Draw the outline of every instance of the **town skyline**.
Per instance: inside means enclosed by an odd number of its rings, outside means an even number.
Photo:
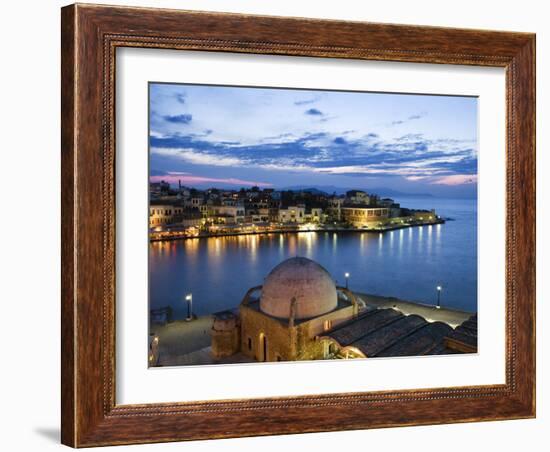
[[[408,193],[386,187],[376,187],[368,188],[356,186],[340,187],[329,185],[315,185],[317,184],[304,185],[275,186],[271,184],[259,185],[247,184],[241,185],[229,183],[224,184],[222,179],[220,185],[215,184],[216,180],[208,181],[195,185],[183,184],[184,179],[168,177],[165,181],[162,176],[158,177],[150,178],[149,182],[153,184],[166,183],[171,189],[176,190],[180,188],[195,189],[201,191],[215,190],[232,191],[251,190],[249,189],[257,188],[261,190],[266,189],[277,191],[315,191],[322,192],[328,195],[342,195],[349,191],[355,190],[367,192],[381,196],[435,196],[428,193]]]
[[[409,209],[392,199],[375,193],[356,190],[347,191],[343,194],[331,194],[314,189],[292,190],[276,190],[272,188],[255,186],[237,189],[210,188],[203,190],[178,184],[178,189],[171,188],[166,181],[150,183],[149,222],[151,241],[171,240],[202,237],[307,231],[385,231],[423,225],[441,224],[445,221],[437,215],[434,209]]]
[[[477,192],[477,98],[467,97],[413,95],[191,85],[150,84],[150,182],[165,181],[176,187],[179,181],[184,185],[203,189],[214,187],[229,189],[252,187],[285,189],[294,187],[315,188],[326,191],[328,187],[343,191],[351,189],[406,194],[427,194],[440,197],[474,198]]]

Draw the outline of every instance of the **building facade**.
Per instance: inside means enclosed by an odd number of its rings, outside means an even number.
[[[208,218],[212,219],[213,223],[226,224],[237,224],[245,222],[245,210],[243,206],[237,205],[223,205],[221,206],[210,206],[208,210]]]
[[[361,307],[354,295],[346,289],[337,287],[328,272],[314,261],[301,257],[296,257],[287,260],[275,267],[266,278],[264,284],[250,289],[241,302],[238,314],[225,312],[215,318],[212,329],[212,352],[215,358],[221,358],[240,353],[256,361],[283,361],[324,359],[324,344],[318,339],[335,327],[358,316]],[[234,338],[239,337],[238,343]]]
[[[383,222],[389,218],[390,210],[386,208],[355,206],[341,207],[342,216],[342,220],[356,227],[367,227],[378,223]]]
[[[301,206],[288,206],[290,207],[279,209],[278,218],[279,222],[284,223],[303,223],[305,220],[305,207]]]
[[[162,226],[176,222],[181,220],[184,211],[184,207],[172,205],[165,204],[167,205],[158,204],[160,205],[151,205],[149,209],[149,227],[153,228],[155,227]]]

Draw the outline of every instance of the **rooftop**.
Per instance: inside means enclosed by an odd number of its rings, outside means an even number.
[[[267,314],[260,309],[260,302],[259,298],[255,298],[250,300],[246,306],[251,309],[265,314],[285,325],[289,325],[289,319],[277,317]],[[351,301],[346,299],[338,293],[337,305],[334,309],[334,311],[347,307],[352,305]],[[302,323],[308,322],[312,318],[303,318],[301,319],[295,319],[294,325],[298,325]]]
[[[418,314],[406,315],[394,308],[377,308],[368,311],[325,334],[336,341],[342,347],[354,347],[368,357],[410,356],[451,354],[477,351],[477,315],[474,315],[454,329],[447,324],[439,321],[429,322]]]
[[[387,206],[378,205],[361,203],[345,203],[342,207],[342,209],[387,209]]]
[[[333,310],[337,307],[337,292],[335,284],[329,272],[315,261],[304,257],[294,257],[285,260],[271,270],[265,279],[260,298],[260,309],[265,313],[275,317],[300,319],[317,317]]]

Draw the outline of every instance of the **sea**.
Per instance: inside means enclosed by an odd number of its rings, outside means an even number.
[[[437,214],[448,219],[444,224],[414,227],[380,233],[376,232],[315,232],[277,233],[224,237],[199,238],[149,243],[149,308],[172,306],[175,318],[185,318],[187,311],[186,294],[192,294],[193,312],[198,315],[206,315],[238,306],[248,289],[262,284],[264,279],[277,264],[290,257],[302,256],[315,260],[328,270],[337,284],[344,286],[346,282],[345,274],[349,272],[348,285],[352,291],[408,300],[426,304],[436,304],[438,295],[437,287],[441,286],[440,301],[442,306],[473,312],[477,312],[477,201],[473,199],[448,199],[433,197],[405,197],[394,199],[407,208],[435,209]]]

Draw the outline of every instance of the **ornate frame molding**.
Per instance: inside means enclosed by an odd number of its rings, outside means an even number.
[[[535,36],[531,34],[287,18],[84,5],[77,4],[62,8],[62,432],[62,443],[75,447],[351,429],[534,417],[535,411]],[[116,48],[137,47],[304,56],[505,67],[506,73],[507,137],[506,298],[506,384],[499,385],[254,399],[121,406],[115,404],[115,94]],[[260,414],[265,422],[254,422]],[[330,417],[323,409],[332,408]]]

